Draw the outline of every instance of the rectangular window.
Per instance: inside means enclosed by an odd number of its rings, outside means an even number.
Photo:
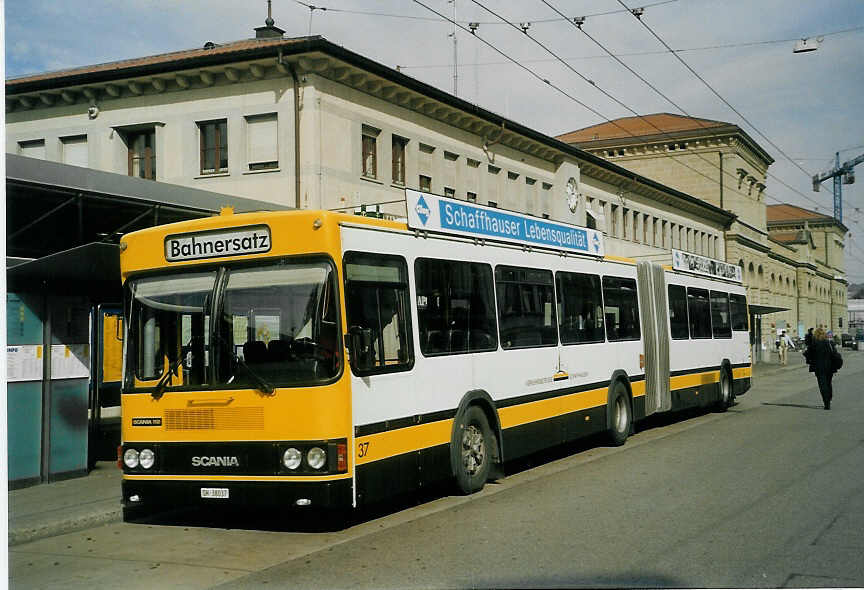
[[[732,334],[730,314],[730,308],[729,295],[724,292],[712,291],[710,293],[711,317],[713,338],[731,338]]]
[[[362,176],[373,179],[378,179],[377,146],[377,138],[381,131],[367,125],[362,125]]]
[[[435,147],[427,144],[421,143],[419,145],[419,149],[421,153],[430,154],[434,153],[435,149]]]
[[[42,159],[46,158],[45,140],[43,139],[23,141],[18,143],[18,151],[19,155],[27,157]]]
[[[427,192],[431,192],[431,184],[432,180],[431,177],[423,175],[419,175],[419,187],[420,191]]]
[[[455,198],[455,189],[454,189],[450,187],[444,187],[444,196],[446,197]]]
[[[679,285],[668,285],[668,292],[669,317],[670,325],[670,331],[672,339],[689,339],[689,327],[687,309],[687,302],[686,287]]]
[[[560,336],[562,344],[574,344],[594,342],[601,342],[605,340],[600,276],[579,273],[559,272],[556,275],[556,283]]]
[[[145,130],[130,132],[126,134],[126,141],[128,148],[128,175],[140,178],[154,180],[156,179],[156,160],[155,137],[155,129],[151,128]]]
[[[468,166],[474,168],[478,168],[480,164],[480,161],[472,159],[473,158],[466,158],[466,162]]]
[[[519,174],[511,171],[508,171],[507,175],[509,180],[514,181],[518,179],[519,178]]]
[[[490,174],[496,175],[500,172],[501,168],[490,164],[491,165],[487,165],[487,169]]]
[[[457,161],[459,156],[460,155],[445,150],[444,153],[444,159],[448,161]]]
[[[349,252],[344,257],[346,284],[346,312],[349,333],[360,334],[363,344],[362,349],[351,353],[364,356],[362,365],[373,367],[365,371],[356,370],[356,363],[351,362],[356,374],[365,375],[408,370],[413,364],[413,356],[408,295],[407,266],[404,259],[398,256]]]
[[[60,138],[62,153],[62,160],[64,164],[82,167],[88,167],[89,162],[87,136],[85,135]]]
[[[445,260],[417,259],[415,263],[419,337],[422,354],[428,356],[497,350],[497,343],[494,293],[491,267],[486,264],[473,263]]]
[[[557,326],[554,302],[554,285],[552,272],[546,270],[499,266],[495,270],[495,276],[499,322],[499,331],[501,346],[506,349],[557,345]]]
[[[200,139],[200,171],[202,175],[228,172],[227,119],[218,120],[198,123]]]
[[[748,320],[746,298],[744,295],[730,294],[730,300],[731,322],[733,331],[748,331]]]
[[[392,181],[394,184],[405,185],[405,162],[406,148],[408,143],[408,139],[393,134],[392,139]]]
[[[607,276],[602,279],[603,287],[604,309],[607,337],[609,341],[638,340],[641,334],[636,283],[635,279]]]
[[[708,291],[704,289],[687,288],[688,300],[688,308],[690,331],[691,338],[695,339],[708,338],[712,337],[709,295]]]
[[[278,155],[278,122],[276,113],[246,116],[248,170],[252,171],[259,170],[275,169],[279,168]]]
[[[496,201],[488,201],[487,204],[488,206],[493,208],[497,208],[498,205]]]
[[[472,192],[467,192],[466,194],[466,198],[468,202],[476,203],[477,199],[477,197],[476,193]]]

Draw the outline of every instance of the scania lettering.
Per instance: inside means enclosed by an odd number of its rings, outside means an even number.
[[[196,456],[192,458],[191,463],[193,467],[237,467],[240,465],[238,457],[229,456],[221,457]]]

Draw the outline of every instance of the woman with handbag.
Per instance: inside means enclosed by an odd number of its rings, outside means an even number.
[[[809,371],[815,373],[825,409],[829,411],[833,395],[832,386],[832,375],[842,366],[842,358],[836,350],[833,343],[828,341],[825,330],[820,327],[814,331],[812,343],[804,353],[809,366]]]

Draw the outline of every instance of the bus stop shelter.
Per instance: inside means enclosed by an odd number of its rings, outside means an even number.
[[[105,338],[119,337],[121,290],[118,240],[122,234],[151,226],[214,215],[223,207],[232,206],[237,213],[261,210],[282,210],[288,208],[272,203],[8,154],[6,158],[7,270],[7,393],[8,481],[11,488],[83,475],[96,459],[110,459],[120,435],[98,430],[101,402],[119,403],[119,357],[108,360],[102,352]],[[114,317],[110,330],[104,319]]]

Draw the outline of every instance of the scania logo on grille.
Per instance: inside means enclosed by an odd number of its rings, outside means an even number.
[[[235,456],[192,456],[191,463],[193,467],[240,467],[239,459]]]

